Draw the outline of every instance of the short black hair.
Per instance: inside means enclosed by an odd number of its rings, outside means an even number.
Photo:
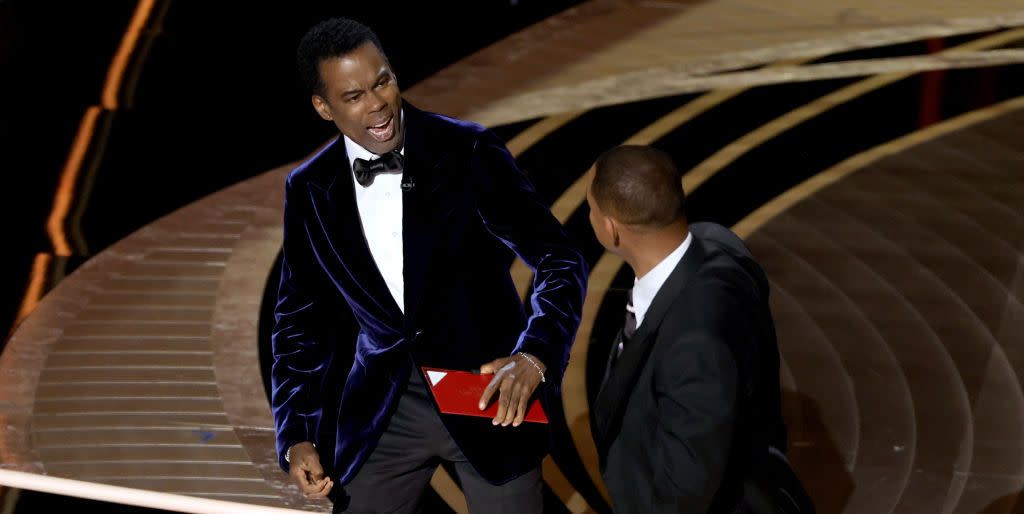
[[[324,85],[321,79],[318,66],[324,60],[345,55],[368,43],[373,43],[383,55],[383,48],[376,34],[367,26],[354,20],[339,17],[325,20],[312,27],[302,38],[297,48],[297,64],[303,80],[311,92],[324,96]]]
[[[647,228],[660,228],[679,221],[685,221],[685,195],[682,184],[682,176],[668,154],[651,146],[623,145],[611,149],[602,154],[595,163],[595,174],[591,187],[591,193],[601,209],[622,223]]]

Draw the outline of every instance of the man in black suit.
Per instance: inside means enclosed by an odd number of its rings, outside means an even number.
[[[763,272],[737,237],[722,226],[706,224],[687,225],[680,174],[667,154],[649,147],[625,146],[606,151],[596,162],[588,195],[591,223],[598,240],[609,251],[622,257],[637,276],[627,307],[626,322],[609,355],[605,379],[592,410],[594,431],[605,479],[617,513],[721,513],[748,512],[749,506],[743,501],[745,484],[759,473],[774,451],[780,455],[785,450],[785,428],[781,417],[777,346],[767,298],[768,284]]]
[[[587,273],[584,260],[516,165],[501,140],[481,126],[418,110],[402,100],[394,74],[373,31],[350,19],[332,19],[313,27],[299,45],[298,60],[317,114],[336,125],[341,134],[287,177],[282,270],[273,337],[272,399],[281,465],[309,497],[335,497],[335,512],[413,512],[440,461],[454,463],[471,512],[539,512],[542,504],[540,466],[549,439],[546,426],[523,422],[527,404],[536,393],[547,405],[559,398],[558,388],[580,317]],[[481,410],[496,396],[499,410],[494,419],[439,414],[419,368],[476,369],[495,376],[479,401]],[[512,250],[535,270],[529,319],[508,272]],[[355,340],[339,335],[339,318],[350,310],[360,328]],[[344,485],[344,494],[332,488],[337,481]]]

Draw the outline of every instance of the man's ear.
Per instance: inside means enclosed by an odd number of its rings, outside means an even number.
[[[321,118],[327,121],[333,121],[333,117],[330,110],[329,106],[324,98],[314,93],[311,98],[312,103],[314,108]]]
[[[609,216],[604,217],[605,228],[607,232],[612,236],[613,246],[618,247],[620,243],[619,230],[619,225],[613,218]]]

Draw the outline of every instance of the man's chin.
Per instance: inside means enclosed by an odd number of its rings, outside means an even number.
[[[377,143],[377,147],[372,149],[368,148],[375,154],[380,155],[391,152],[400,148],[399,142],[399,138],[395,138],[385,143]]]
[[[400,132],[395,134],[392,138],[387,141],[383,142],[374,141],[380,151],[375,151],[378,155],[400,149],[402,147],[403,133]]]
[[[395,143],[394,139],[385,142],[381,142],[371,137],[369,137],[358,139],[348,136],[351,140],[364,149],[376,155],[382,155],[391,151],[398,147]]]

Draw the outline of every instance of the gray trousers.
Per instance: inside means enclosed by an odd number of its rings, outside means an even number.
[[[334,513],[367,514],[418,513],[420,500],[437,466],[444,460],[453,463],[472,514],[495,513],[526,514],[543,512],[542,479],[539,467],[500,486],[492,485],[481,477],[458,448],[446,430],[430,398],[422,377],[417,369],[411,375],[409,384],[376,448],[354,478],[338,495],[334,507]]]

